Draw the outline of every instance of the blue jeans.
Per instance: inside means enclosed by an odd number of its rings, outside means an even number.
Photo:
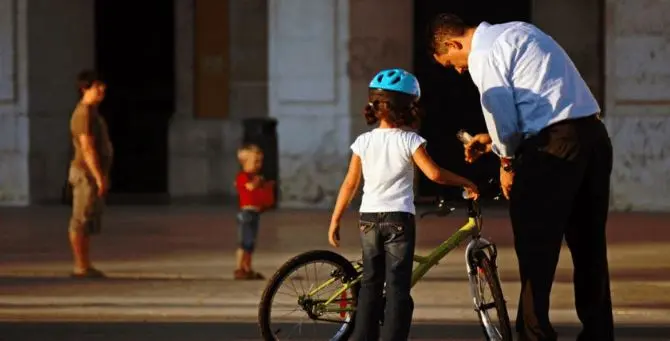
[[[410,295],[412,270],[416,236],[415,221],[414,215],[406,212],[387,212],[385,213],[361,213],[359,224],[363,255],[363,267],[364,271],[358,299],[354,333],[351,339],[355,341],[378,341],[380,333],[379,322],[384,315],[384,322],[381,332],[381,339],[385,341],[406,341],[409,335],[414,305]],[[383,296],[384,284],[386,282],[386,302]]]
[[[242,210],[237,214],[238,228],[238,242],[241,249],[249,253],[253,252],[255,248],[255,244],[259,228],[260,214],[259,212],[251,210]]]

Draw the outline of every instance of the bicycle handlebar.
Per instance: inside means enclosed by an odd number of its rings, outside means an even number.
[[[481,213],[479,202],[485,193],[489,193],[493,192],[495,193],[492,197],[493,200],[499,200],[501,196],[500,186],[498,185],[498,181],[492,178],[485,185],[479,186],[480,194],[479,199],[469,199],[464,197],[467,204],[468,217],[478,217]],[[424,212],[420,215],[420,219],[430,215],[435,215],[439,217],[444,217],[455,211],[455,207],[450,205],[444,198],[438,196],[438,201],[437,208],[434,210]]]
[[[470,199],[466,197],[466,191],[463,192],[463,198],[466,200],[467,204],[468,217],[474,218],[475,217],[479,217],[481,213],[481,209],[479,204],[479,200],[483,195],[483,194],[491,191],[491,189],[495,189],[495,195],[493,196],[493,200],[499,200],[502,195],[499,182],[494,178],[490,178],[487,183],[480,186],[478,186],[480,195],[478,199]],[[420,218],[430,215],[436,215],[442,217],[446,216],[455,210],[455,207],[448,205],[444,198],[438,197],[438,205],[436,210],[428,211],[421,214]],[[460,130],[456,136],[465,146],[467,144],[474,138],[464,130]]]

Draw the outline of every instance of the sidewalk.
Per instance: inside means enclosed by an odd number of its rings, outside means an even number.
[[[213,320],[249,321],[255,319],[259,298],[264,282],[237,282],[231,280],[234,266],[235,232],[234,211],[211,207],[145,207],[110,207],[102,235],[94,239],[93,254],[96,265],[113,277],[104,281],[73,281],[66,277],[71,266],[66,234],[68,207],[47,207],[20,209],[0,208],[0,320],[168,320],[173,319],[207,321]],[[617,322],[629,324],[670,324],[670,253],[666,252],[670,243],[670,214],[645,214],[617,213],[611,215],[609,231],[612,284]],[[258,252],[255,261],[257,269],[269,276],[292,255],[311,249],[327,249],[326,232],[329,213],[324,211],[286,211],[271,212],[263,217]],[[416,303],[415,320],[433,320],[474,321],[465,274],[462,250],[456,250],[412,291]],[[499,268],[511,316],[515,314],[519,288],[509,223],[503,211],[497,210],[486,215],[484,235],[499,244]],[[576,323],[570,279],[572,265],[567,251],[561,257],[552,299],[552,318],[557,323]],[[429,218],[419,221],[418,244],[419,253],[424,254],[451,234],[464,220],[464,212],[458,211],[448,218]],[[354,214],[348,214],[343,222],[342,253],[354,259],[359,256]]]

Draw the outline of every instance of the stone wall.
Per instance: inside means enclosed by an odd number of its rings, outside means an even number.
[[[68,131],[69,116],[76,102],[76,90],[74,78],[82,68],[93,66],[93,2],[89,0],[74,0],[63,3],[46,0],[0,0],[0,203],[4,205],[26,205],[30,203],[51,202],[60,199],[62,187],[66,179],[70,141]]]
[[[352,120],[351,138],[353,143],[353,138],[369,128],[365,123],[362,114],[363,107],[367,104],[367,91],[368,85],[375,73],[382,69],[400,67],[411,72],[413,68],[414,36],[414,2],[410,0],[397,0],[393,2],[393,6],[388,6],[388,1],[382,0],[351,0],[351,5],[349,25],[350,29],[349,58],[347,69],[351,85],[350,90],[351,94],[350,109]]]
[[[27,76],[27,46],[24,41],[27,34],[27,13],[25,0],[0,0],[0,205],[27,205],[30,199],[30,195],[28,157],[30,144],[28,138],[29,134]]]
[[[538,1],[533,8],[533,22],[553,36],[568,52],[585,79],[602,104],[606,123],[613,141],[614,153],[614,166],[612,180],[611,207],[615,210],[670,210],[670,200],[666,199],[670,186],[670,133],[670,30],[670,2],[661,0],[607,0],[603,10],[601,1],[566,0],[552,3]],[[605,44],[604,59],[600,51],[599,36],[604,30]],[[601,22],[600,12],[604,10],[604,28],[595,26]],[[570,25],[565,25],[565,16],[572,17]],[[604,69],[604,77],[599,77],[600,69]]]
[[[248,117],[271,116],[278,120],[281,205],[285,207],[330,207],[334,201],[350,158],[349,146],[355,136],[367,128],[360,114],[367,97],[367,83],[377,69],[383,67],[400,66],[412,70],[413,2],[404,0],[391,7],[380,0],[328,0],[320,1],[300,0],[282,1],[242,0],[230,1],[230,115],[226,120],[194,119],[193,78],[193,59],[194,15],[193,0],[177,0],[176,54],[177,84],[177,112],[170,129],[170,192],[173,198],[218,195],[230,196],[234,193],[230,182],[237,169],[235,150],[241,138],[241,120]],[[386,25],[389,19],[396,23],[392,26]]]
[[[582,76],[601,105],[604,103],[604,90],[603,73],[604,65],[601,36],[603,32],[601,18],[602,0],[570,0],[550,1],[534,0],[532,4],[532,23],[554,38],[563,48],[567,52]],[[570,23],[566,24],[566,17],[570,17]]]
[[[267,2],[263,0],[230,0],[228,6],[230,43],[229,68],[230,81],[229,90],[229,111],[226,119],[195,119],[194,96],[194,0],[176,0],[176,36],[176,112],[170,126],[169,141],[170,156],[169,167],[169,193],[175,200],[208,197],[230,197],[235,194],[232,184],[237,171],[236,150],[240,143],[242,134],[241,120],[250,117],[264,117],[268,116],[267,98]]]
[[[74,77],[81,68],[94,67],[94,0],[72,0],[65,4],[47,0],[0,0],[0,203],[24,205],[37,202],[53,202],[59,199],[66,176],[70,142],[68,132],[69,117],[76,100]],[[267,8],[265,0],[231,0],[229,4],[230,62],[229,113],[226,119],[214,120],[195,119],[193,95],[194,40],[193,0],[176,0],[176,17],[177,86],[176,113],[170,129],[170,194],[174,197],[230,196],[234,193],[231,183],[237,170],[235,152],[241,137],[241,119],[249,117],[267,116]]]
[[[349,0],[278,0],[269,2],[269,103],[270,115],[278,120],[280,189],[282,207],[330,207],[336,196],[348,164],[350,137],[349,79],[347,71],[349,32]]]
[[[28,90],[29,94],[28,107],[30,122],[30,156],[29,160],[30,178],[30,201],[34,203],[53,202],[60,200],[71,156],[71,142],[69,130],[70,116],[77,102],[76,76],[83,68],[93,68],[95,55],[94,18],[94,0],[69,0],[65,2],[46,0],[29,0],[28,5]]]
[[[409,0],[395,0],[392,7],[384,0],[229,0],[230,65],[229,114],[226,119],[194,119],[194,37],[193,0],[176,0],[176,113],[170,129],[170,194],[174,197],[233,196],[231,181],[238,168],[234,153],[241,139],[242,118],[271,116],[278,119],[282,205],[286,207],[331,207],[350,158],[349,143],[366,128],[359,112],[365,103],[367,81],[378,68],[396,66],[412,69],[413,3]],[[566,48],[596,95],[601,99],[615,150],[612,199],[614,209],[670,210],[670,200],[665,199],[670,186],[670,29],[670,2],[663,0],[606,0],[604,29],[606,36],[605,77],[599,76],[603,58],[599,55],[597,17],[601,9],[599,0],[536,2],[533,11],[534,21],[558,40]],[[65,176],[69,149],[67,122],[76,98],[72,80],[79,69],[92,66],[94,57],[93,0],[72,0],[64,3],[47,0],[0,0],[0,204],[22,205],[58,199]],[[569,26],[557,19],[569,16],[574,20]],[[378,24],[393,21],[395,25]]]
[[[612,207],[619,210],[670,210],[669,194],[670,186],[670,2],[662,0],[606,0],[606,100],[607,124],[612,137],[615,157],[612,181]]]

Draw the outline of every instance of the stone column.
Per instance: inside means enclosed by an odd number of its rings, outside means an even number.
[[[362,115],[363,108],[367,101],[367,87],[374,74],[383,68],[403,68],[411,72],[413,71],[414,33],[414,0],[395,0],[391,3],[387,0],[350,0],[350,23],[349,60],[347,66],[347,71],[350,78],[350,90],[351,94],[350,109],[352,120],[351,139],[368,129]]]
[[[27,205],[30,199],[29,172],[28,160],[29,150],[29,129],[27,111],[28,102],[27,97],[27,29],[26,0],[0,0],[0,205]]]
[[[281,207],[331,207],[333,203],[348,165],[351,121],[349,102],[349,77],[347,72],[349,29],[349,0],[270,0],[269,5],[269,89],[268,98],[270,115],[278,120]]]
[[[38,202],[54,202],[60,200],[62,187],[66,178],[70,154],[69,119],[77,99],[75,78],[80,69],[94,67],[94,51],[93,0],[72,0],[64,3],[45,0],[0,0],[0,205],[25,205]]]
[[[27,2],[28,28],[26,39],[28,46],[28,110],[30,121],[30,155],[29,159],[30,179],[30,199],[32,203],[57,202],[61,199],[62,188],[66,180],[71,155],[70,116],[77,102],[76,76],[82,69],[95,67],[94,4],[93,0],[69,0],[64,2],[45,0],[31,0]]]
[[[604,64],[602,46],[602,0],[562,0],[546,1],[534,0],[532,4],[532,11],[531,16],[533,24],[537,26],[552,37],[565,49],[601,105],[604,103],[604,91],[603,76]]]
[[[267,23],[266,18],[267,0],[227,0],[227,21],[228,28],[206,34],[229,34],[228,63],[222,66],[228,75],[228,88],[213,91],[223,91],[222,96],[228,96],[229,109],[226,116],[219,118],[198,118],[195,109],[195,85],[196,65],[205,65],[208,63],[196,63],[195,44],[196,33],[195,8],[197,3],[208,1],[218,2],[223,0],[175,0],[175,36],[176,112],[170,125],[169,140],[170,159],[169,164],[169,192],[174,199],[191,199],[209,197],[220,199],[230,199],[236,194],[232,184],[239,168],[236,157],[236,150],[241,141],[242,133],[241,120],[250,117],[264,117],[268,116],[267,101]]]
[[[612,207],[620,210],[670,210],[670,201],[667,197],[670,190],[670,62],[670,2],[661,0],[606,0],[606,110],[607,114],[606,121],[613,141],[614,153],[614,169],[612,179]]]

